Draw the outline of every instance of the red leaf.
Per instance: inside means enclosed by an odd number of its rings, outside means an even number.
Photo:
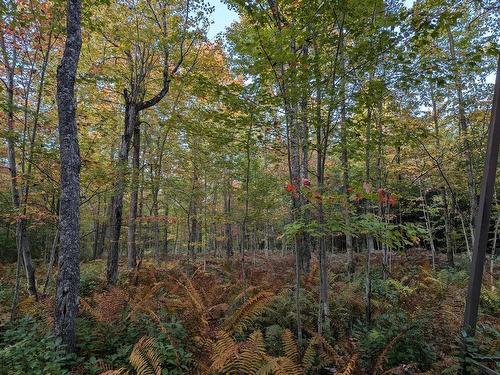
[[[287,184],[285,188],[287,192],[292,192],[296,190],[295,186],[293,184],[289,183],[290,184]]]
[[[397,197],[393,195],[391,195],[389,196],[387,201],[390,206],[396,206],[397,202]]]
[[[384,189],[380,188],[378,189],[377,190],[378,198],[380,203],[384,202],[384,201],[386,197],[386,191],[385,193]]]

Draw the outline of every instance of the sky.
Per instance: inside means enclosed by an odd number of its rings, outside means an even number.
[[[214,11],[211,16],[213,22],[208,31],[208,38],[213,41],[217,35],[222,32],[223,33],[228,26],[234,21],[238,19],[237,13],[229,9],[227,5],[220,0],[209,0],[210,4],[215,7]]]
[[[223,33],[228,26],[234,21],[238,19],[237,13],[232,10],[230,10],[226,4],[220,0],[207,0],[214,8],[214,13],[211,14],[211,18],[213,22],[208,31],[208,38],[213,41],[217,35],[222,32]],[[405,0],[405,5],[409,7],[412,5],[415,0]]]
[[[231,25],[232,22],[237,20],[238,16],[236,12],[229,9],[227,5],[221,0],[209,0],[210,5],[211,5],[215,8],[213,13],[211,14],[211,18],[213,22],[210,26],[208,33],[208,38],[213,41],[219,33],[224,33],[227,27]],[[492,72],[487,78],[487,83],[494,83],[495,79],[495,73]],[[415,0],[405,0],[405,4],[407,7],[411,7]]]

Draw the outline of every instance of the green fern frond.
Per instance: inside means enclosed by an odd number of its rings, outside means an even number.
[[[373,374],[375,375],[380,372],[383,372],[383,368],[385,363],[387,359],[387,355],[388,353],[396,343],[405,333],[405,331],[403,331],[399,333],[399,334],[392,338],[384,348],[380,354],[375,362],[375,364],[373,370]]]
[[[317,353],[317,346],[319,342],[318,338],[315,336],[309,340],[306,350],[304,352],[302,359],[302,367],[303,367],[305,372],[306,372],[311,369],[311,368],[314,363],[315,358]]]

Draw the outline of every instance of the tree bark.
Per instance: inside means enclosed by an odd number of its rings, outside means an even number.
[[[226,187],[224,191],[223,197],[224,201],[225,226],[225,247],[227,259],[228,258],[232,257],[233,253],[232,225],[231,220],[231,187],[229,179],[226,183]]]
[[[97,257],[98,250],[99,244],[100,229],[101,225],[99,217],[100,215],[101,200],[99,194],[97,197],[97,211],[94,215],[93,224],[94,236],[92,246],[92,258],[94,261]]]
[[[80,193],[80,157],[77,133],[76,112],[76,104],[74,88],[82,41],[81,34],[81,0],[67,0],[67,37],[62,59],[57,72],[57,97],[59,125],[61,177],[60,221],[60,242],[59,269],[56,287],[54,330],[56,337],[60,337],[67,350],[74,351],[75,347],[75,324],[78,311],[79,297],[80,269],[79,261],[80,257],[80,219],[79,215]]]
[[[463,96],[463,86],[459,71],[455,48],[454,38],[449,28],[447,33],[454,77],[458,103],[459,127],[460,132],[463,139],[463,146],[465,154],[465,161],[467,177],[470,209],[470,215],[469,226],[471,230],[472,245],[474,242],[474,221],[477,208],[476,187],[476,182],[473,168],[472,151],[469,138],[469,131],[465,111],[465,104]]]
[[[132,169],[131,178],[131,189],[129,213],[127,250],[128,249],[127,265],[129,269],[135,268],[137,264],[136,228],[136,221],[138,209],[139,172],[140,164],[140,125],[138,119],[134,124],[132,144],[133,143]]]
[[[422,211],[424,218],[428,235],[429,237],[429,242],[431,250],[431,254],[432,266],[433,270],[435,270],[435,257],[436,251],[434,241],[434,237],[433,228],[431,220],[430,215],[427,208],[427,202],[424,194],[422,190],[422,185],[420,180],[419,184],[421,203],[422,207]]]
[[[343,192],[345,197],[343,211],[344,220],[347,227],[350,225],[349,201],[349,164],[348,141],[348,133],[346,121],[346,106],[345,83],[343,83],[341,89],[341,111],[340,132],[341,152],[341,156]],[[346,249],[348,256],[348,262],[347,269],[350,276],[354,273],[354,266],[353,239],[351,233],[345,233]],[[342,58],[342,65],[344,65],[344,61]]]
[[[165,260],[168,255],[169,249],[169,206],[167,203],[165,206],[165,211],[164,232],[164,236],[163,249],[162,253]]]
[[[449,267],[454,267],[454,254],[452,241],[451,236],[451,219],[449,209],[447,193],[446,188],[443,188],[443,192],[442,194],[443,198],[444,212],[445,230],[447,255],[447,262]]]
[[[112,205],[110,221],[110,247],[108,252],[107,267],[107,282],[108,286],[115,285],[117,281],[118,275],[119,242],[122,222],[123,206],[123,201],[125,186],[126,170],[127,168],[130,143],[135,126],[138,121],[138,113],[136,103],[130,103],[126,98],[126,106],[124,126],[124,131],[122,138],[118,159],[118,168],[114,193],[112,200]],[[124,95],[128,98],[128,93]]]

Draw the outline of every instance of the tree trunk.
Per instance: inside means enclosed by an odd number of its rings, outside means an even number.
[[[193,165],[192,186],[189,209],[189,221],[188,225],[189,227],[188,246],[188,250],[193,259],[195,258],[200,246],[201,238],[201,233],[200,224],[198,216],[199,196],[198,198],[199,190],[199,183],[197,166],[194,163]]]
[[[371,324],[371,299],[372,295],[371,284],[371,254],[374,250],[374,240],[372,235],[368,234],[366,237],[366,243],[367,247],[365,271],[365,298],[366,304],[365,317],[366,323],[369,327]],[[371,136],[372,109],[369,105],[367,112],[367,119],[365,147],[365,189],[370,189],[370,172],[371,144],[370,146]],[[369,204],[366,200],[365,207],[365,211],[368,212],[369,208]],[[373,74],[370,74],[370,83],[373,78]]]
[[[103,221],[100,226],[99,241],[97,250],[96,255],[97,258],[101,258],[104,252],[108,228],[108,220]],[[106,212],[106,216],[105,217],[109,218],[111,214],[112,205],[112,201],[107,204],[106,203],[107,200],[105,196],[104,203],[104,205],[107,206]]]
[[[494,268],[495,264],[496,252],[497,242],[500,225],[500,211],[498,214],[497,212],[497,217],[495,223],[495,227],[493,237],[493,242],[490,257],[490,277],[491,289],[494,290],[495,288],[495,281]]]
[[[169,238],[168,240],[169,234],[169,208],[168,204],[166,205],[165,206],[165,214],[164,229],[164,233],[163,252],[163,258],[167,259],[166,258],[168,254],[169,250]]]
[[[129,269],[135,268],[137,264],[136,228],[136,223],[138,208],[138,201],[140,158],[140,126],[139,121],[136,121],[134,126],[133,135],[133,149],[132,162],[131,185],[131,191],[129,213],[127,244],[127,265]]]
[[[98,249],[99,245],[100,227],[101,226],[99,218],[100,214],[100,205],[101,205],[100,201],[100,197],[98,194],[97,198],[98,202],[97,203],[97,211],[94,216],[93,224],[93,228],[94,234],[92,248],[92,258],[94,261],[97,257]]]
[[[153,200],[152,205],[153,223],[152,221],[153,229],[153,245],[156,263],[160,265],[162,258],[162,251],[160,242],[160,225],[158,220],[159,218],[158,194],[158,187],[154,183],[154,190],[152,196]]]
[[[54,331],[56,336],[60,338],[68,351],[75,351],[75,325],[78,308],[80,273],[80,219],[79,215],[80,195],[80,158],[77,134],[76,111],[76,103],[74,91],[74,87],[82,42],[80,21],[81,13],[81,0],[67,0],[67,37],[62,60],[57,72],[57,97],[59,125],[61,176],[60,223],[60,242],[59,269],[56,287]]]
[[[459,118],[459,128],[463,141],[463,145],[465,153],[465,160],[467,176],[470,211],[470,217],[469,224],[471,231],[472,245],[474,242],[474,235],[473,231],[475,215],[477,206],[476,190],[476,183],[473,168],[472,151],[469,138],[469,131],[465,111],[465,103],[463,98],[462,83],[459,71],[456,55],[453,35],[448,28],[447,33],[452,65],[452,70],[454,75],[456,92],[457,94]]]
[[[434,237],[432,223],[430,217],[430,213],[428,212],[426,199],[424,194],[422,190],[421,181],[420,184],[420,195],[422,207],[422,211],[426,225],[427,232],[429,237],[429,242],[431,250],[431,254],[432,266],[433,270],[435,270],[435,257],[436,251],[434,241]]]
[[[118,167],[112,204],[110,222],[110,245],[108,253],[107,266],[107,282],[108,286],[115,285],[117,281],[118,274],[119,241],[122,222],[123,206],[123,200],[125,185],[126,172],[131,138],[137,122],[138,122],[138,111],[135,103],[129,103],[127,100],[124,127],[124,131],[119,152]]]
[[[444,209],[445,232],[446,240],[447,258],[447,262],[449,267],[454,267],[454,254],[452,242],[451,237],[451,219],[449,209],[447,193],[446,188],[443,188],[443,194],[442,192]]]
[[[349,166],[348,143],[348,133],[346,121],[346,104],[345,85],[343,82],[341,89],[342,100],[341,107],[340,135],[341,147],[341,157],[342,173],[343,191],[345,199],[343,203],[343,215],[346,226],[349,227],[350,222],[349,203]],[[347,270],[349,275],[354,274],[354,266],[353,239],[351,233],[345,233],[346,249],[348,256],[348,263]]]
[[[233,253],[232,226],[231,221],[231,186],[229,180],[226,184],[226,188],[224,191],[224,203],[225,225],[225,247],[227,259],[228,258],[232,257]]]

